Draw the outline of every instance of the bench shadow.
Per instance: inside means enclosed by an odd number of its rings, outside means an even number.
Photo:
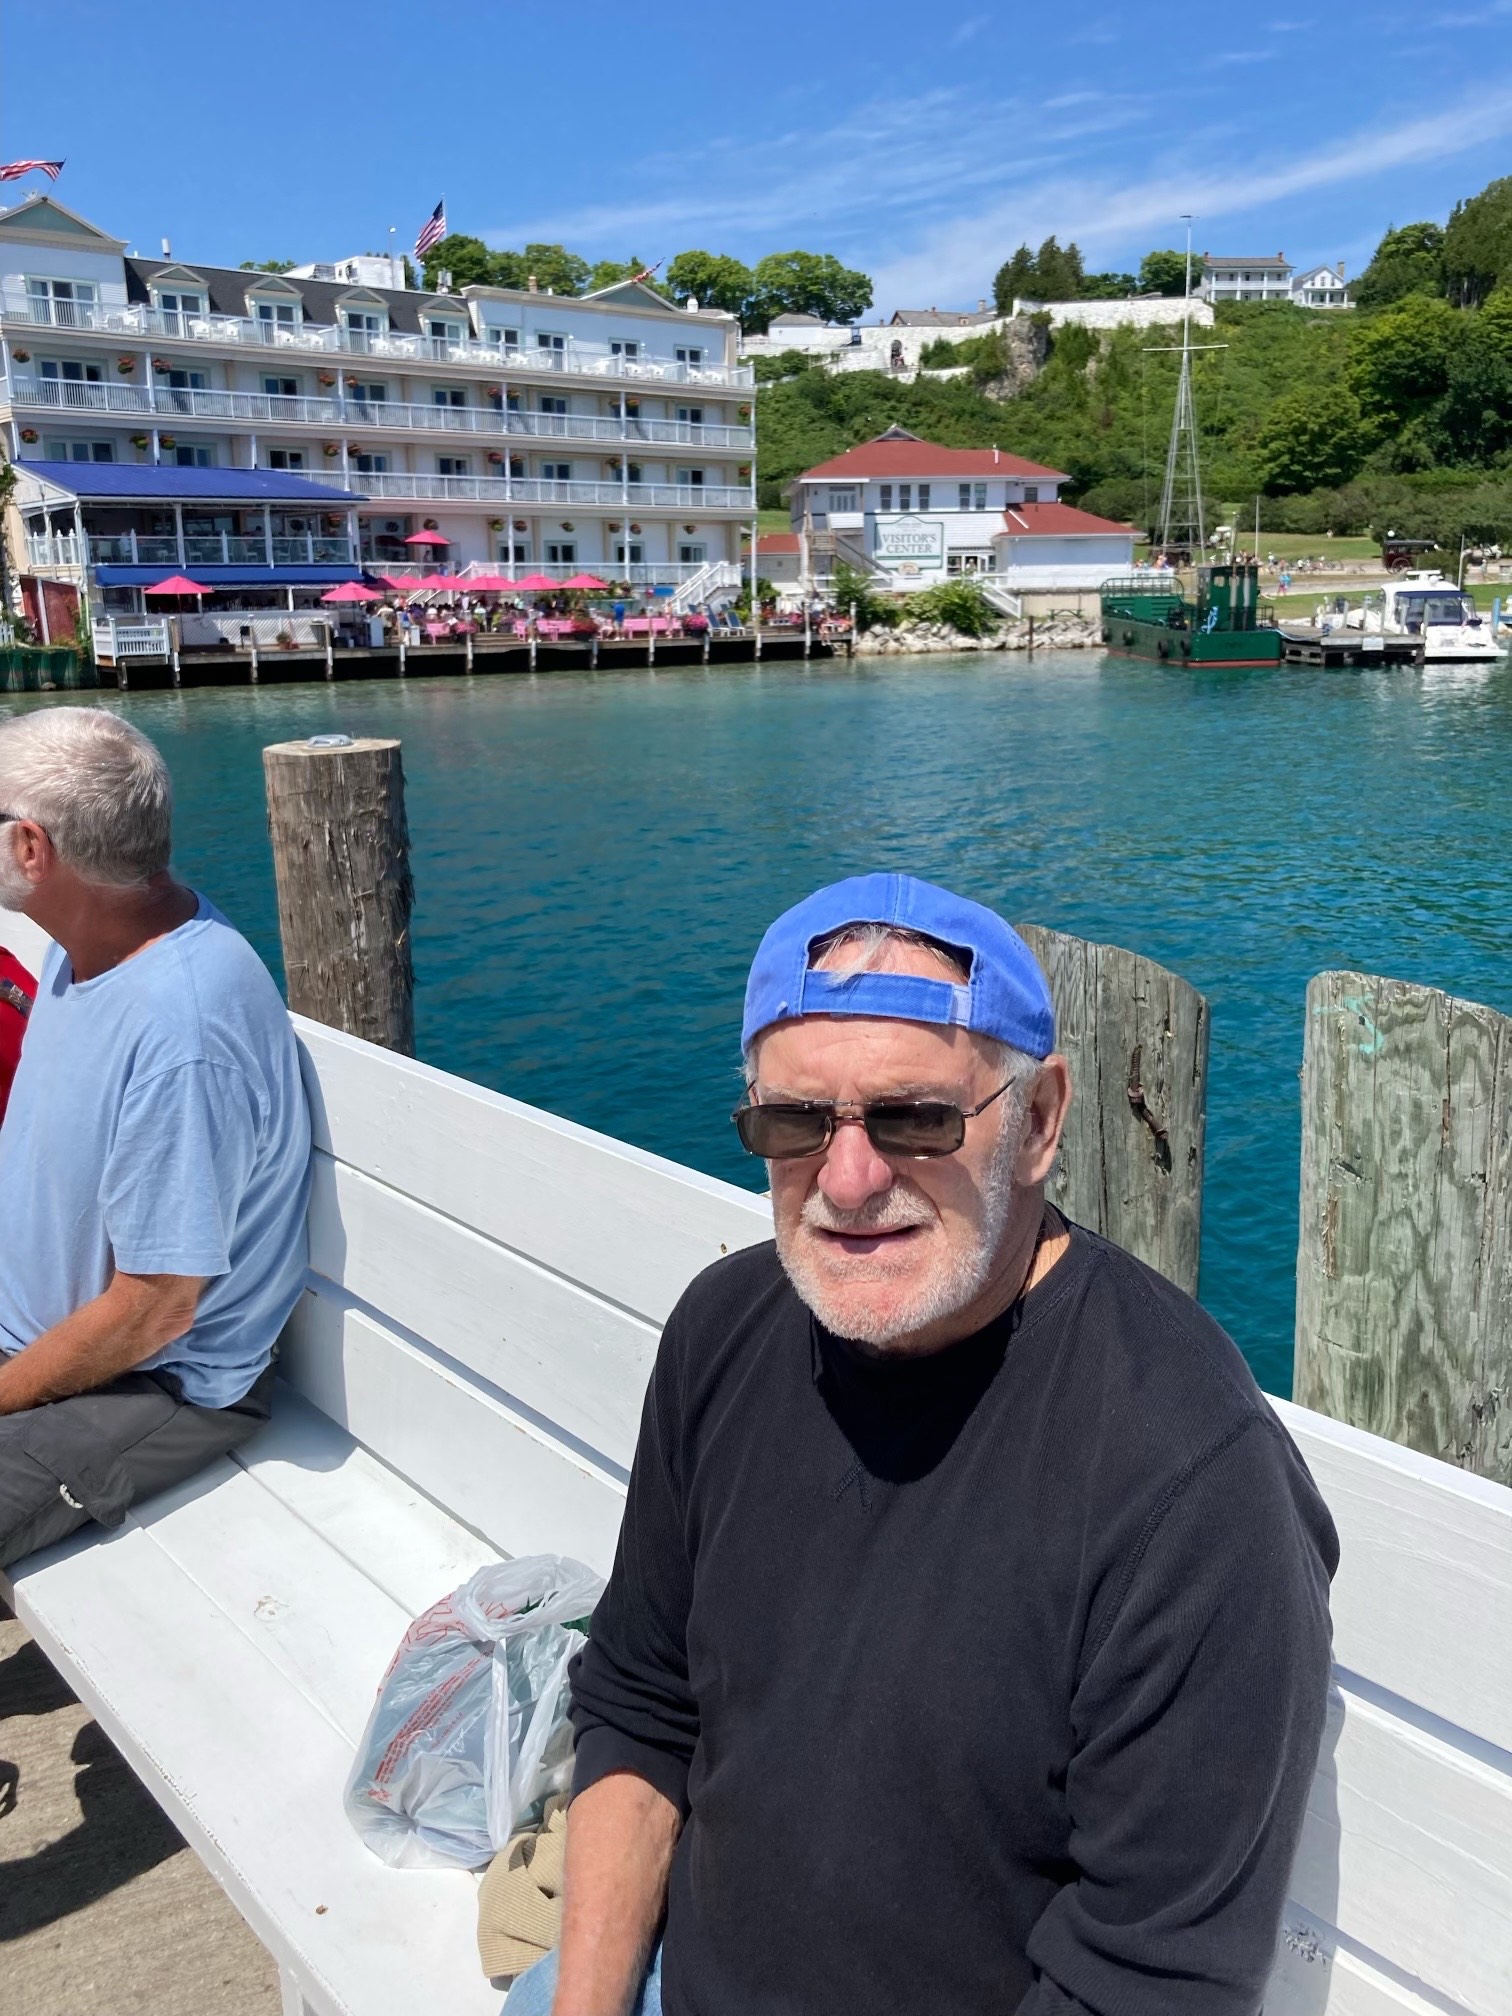
[[[90,1721],[78,1730],[70,1755],[79,1768],[74,1787],[81,1811],[80,1821],[69,1832],[32,1855],[3,1864],[4,1880],[0,1887],[0,1942],[17,1939],[74,1914],[178,1853],[185,1846],[177,1830],[138,1783],[98,1725]],[[0,1798],[0,1817],[7,1810]]]

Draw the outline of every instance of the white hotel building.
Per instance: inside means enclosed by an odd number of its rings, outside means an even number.
[[[393,286],[390,261],[366,257],[281,275],[171,259],[143,259],[47,194],[0,213],[0,429],[19,478],[10,534],[18,570],[84,585],[97,609],[135,607],[144,585],[179,570],[217,590],[320,589],[369,569],[577,573],[711,591],[738,581],[742,534],[755,516],[753,372],[737,360],[737,322],[722,312],[677,309],[646,288],[626,282],[582,299],[480,286],[443,294]],[[446,544],[408,543],[428,531]]]

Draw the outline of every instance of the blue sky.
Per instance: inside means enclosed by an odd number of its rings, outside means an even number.
[[[60,198],[148,254],[168,235],[178,256],[232,264],[249,257],[331,258],[412,239],[443,191],[451,225],[503,245],[557,239],[590,257],[664,259],[691,245],[753,259],[772,249],[830,250],[874,275],[878,307],[973,305],[1019,241],[1075,237],[1095,267],[1132,268],[1150,245],[1179,243],[1178,213],[1193,210],[1199,251],[1285,253],[1299,264],[1341,256],[1358,272],[1387,224],[1446,215],[1451,202],[1512,168],[1512,0],[1334,1],[1213,12],[1213,27],[1164,28],[1162,10],[983,6],[971,0],[768,0],[760,8],[515,4],[263,0],[253,8],[159,0],[145,11],[99,0],[7,10],[0,90],[0,156],[67,156]]]

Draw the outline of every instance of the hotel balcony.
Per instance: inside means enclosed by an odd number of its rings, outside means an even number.
[[[749,389],[755,382],[751,365],[693,364],[612,355],[607,344],[589,345],[568,337],[562,348],[511,348],[470,338],[459,341],[415,334],[365,332],[327,324],[290,323],[217,314],[191,315],[135,304],[122,306],[58,300],[8,288],[0,297],[0,315],[7,324],[43,325],[120,338],[159,339],[269,352],[358,356],[395,362],[483,367],[509,373],[620,379],[639,385],[660,384]]]
[[[588,506],[601,509],[664,510],[705,517],[712,512],[736,512],[749,515],[755,508],[755,494],[748,485],[734,486],[562,480],[515,477],[446,476],[395,472],[354,474],[352,481],[370,501],[405,500],[521,506],[546,504]]]
[[[29,533],[25,536],[28,566],[52,570],[105,565],[224,568],[242,566],[266,569],[289,567],[354,566],[357,558],[352,542],[345,537],[306,533],[301,535],[185,534],[181,543],[174,535],[122,534],[86,534],[82,544],[73,532]]]
[[[11,379],[13,407],[108,414],[144,420],[239,422],[254,426],[308,426],[331,430],[417,431],[594,442],[719,448],[750,455],[754,441],[751,427],[585,414],[558,414],[350,398],[340,394],[322,397],[288,396],[257,392],[39,378],[16,374]]]

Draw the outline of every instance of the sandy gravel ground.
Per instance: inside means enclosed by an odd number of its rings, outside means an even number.
[[[18,1623],[0,1606],[0,2016],[279,2016],[280,1996],[272,1962],[213,1880]]]

